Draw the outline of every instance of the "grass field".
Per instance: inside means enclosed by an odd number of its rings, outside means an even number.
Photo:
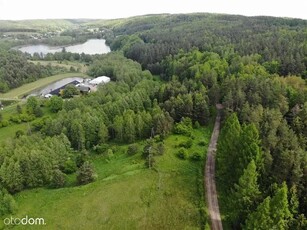
[[[83,73],[86,73],[88,66],[84,65],[84,64],[65,60],[60,63],[59,61],[47,61],[42,60],[38,61],[29,61],[35,64],[39,64],[45,66],[50,64],[51,66],[56,67],[63,67],[67,69],[68,71],[72,67],[77,70]]]
[[[204,207],[202,173],[203,160],[199,161],[183,160],[176,157],[177,145],[188,137],[177,135],[172,135],[165,139],[166,152],[161,156],[156,156],[156,170],[145,168],[144,161],[141,157],[141,152],[133,156],[128,156],[125,152],[128,146],[114,146],[116,150],[113,157],[107,161],[104,156],[96,155],[92,157],[99,178],[93,183],[83,186],[76,187],[72,186],[59,189],[50,189],[42,188],[24,191],[14,196],[18,204],[18,211],[12,216],[17,217],[29,216],[35,218],[44,218],[46,225],[42,226],[17,226],[16,229],[197,229],[204,228],[209,229]],[[201,141],[208,143],[210,136],[211,128],[202,128],[193,131],[194,140],[192,146],[189,150],[190,153],[197,151],[204,154],[207,147],[197,144]],[[0,220],[0,229],[4,227]]]
[[[84,77],[88,76],[82,73],[67,73],[65,74],[61,74],[48,77],[40,79],[34,82],[29,83],[15,89],[13,89],[6,93],[2,94],[0,92],[0,101],[1,99],[1,98],[8,99],[16,99],[20,98],[24,95],[28,94],[35,90],[43,87],[54,82],[65,78],[78,76],[79,77]]]

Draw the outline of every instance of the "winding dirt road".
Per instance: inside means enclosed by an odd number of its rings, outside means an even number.
[[[208,207],[209,214],[210,218],[211,228],[213,230],[223,230],[220,214],[217,196],[216,186],[215,179],[215,161],[216,147],[220,129],[220,122],[221,116],[220,112],[222,108],[222,106],[221,105],[217,105],[218,112],[215,123],[214,128],[209,145],[207,154],[207,158],[205,166],[205,170],[204,175],[205,175],[204,182],[206,196]]]

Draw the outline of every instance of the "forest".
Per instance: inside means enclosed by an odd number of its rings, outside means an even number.
[[[85,22],[90,26],[108,28],[108,33],[104,35],[112,50],[110,54],[85,56],[63,52],[44,57],[36,56],[31,57],[15,51],[4,49],[0,51],[0,92],[4,92],[30,81],[55,74],[59,70],[49,66],[35,65],[28,60],[68,60],[88,65],[87,75],[94,77],[104,75],[111,77],[111,83],[100,87],[96,92],[67,99],[56,96],[47,101],[31,96],[25,104],[17,105],[14,114],[7,116],[0,114],[0,127],[23,123],[29,124],[26,130],[16,130],[15,136],[0,145],[0,216],[12,213],[18,208],[13,196],[21,191],[40,187],[53,188],[64,188],[70,175],[75,174],[78,186],[97,180],[96,170],[92,162],[95,154],[109,156],[117,153],[110,148],[111,144],[129,145],[127,151],[131,156],[137,151],[140,140],[146,143],[141,151],[146,170],[155,169],[159,156],[165,154],[165,140],[172,135],[182,135],[190,138],[178,146],[177,158],[204,161],[203,155],[189,150],[193,141],[193,129],[212,125],[216,113],[215,104],[223,104],[221,131],[217,147],[217,187],[224,229],[307,229],[307,121],[307,20],[264,17],[251,17],[211,14],[192,14],[143,16],[117,20]],[[199,227],[205,230],[206,224],[204,220]]]

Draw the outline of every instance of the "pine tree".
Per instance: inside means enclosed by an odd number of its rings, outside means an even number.
[[[288,189],[286,183],[284,182],[281,187],[281,188],[277,190],[270,203],[270,211],[273,222],[273,226],[277,229],[287,229],[288,227],[288,223],[290,219],[292,216],[289,209],[288,196]]]
[[[232,187],[234,183],[238,182],[238,178],[235,177],[235,172],[233,168],[237,166],[238,158],[238,147],[241,130],[241,126],[238,119],[237,115],[233,112],[227,119],[221,131],[218,143],[217,149],[217,172],[223,183],[228,189]]]
[[[271,199],[272,198],[268,197],[257,207],[256,211],[255,211],[249,215],[246,221],[246,223],[243,229],[250,230],[265,230],[272,229],[273,225],[273,220],[271,219],[270,212],[270,203]]]
[[[257,181],[258,175],[255,162],[252,160],[248,165],[243,174],[240,178],[238,184],[234,184],[234,192],[232,196],[233,197],[231,206],[233,211],[232,215],[232,219],[235,225],[245,220],[248,214],[255,209],[256,203],[261,193],[259,190],[258,182]]]
[[[253,160],[258,168],[262,168],[261,161],[261,153],[259,136],[257,128],[252,124],[248,124],[250,125],[244,125],[241,132],[237,151],[238,151],[238,163],[235,168],[237,178],[241,176],[243,173],[243,171],[252,160]]]

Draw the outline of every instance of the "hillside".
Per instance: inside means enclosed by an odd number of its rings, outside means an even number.
[[[45,69],[50,68],[49,76],[56,67],[50,63],[83,67],[89,77],[107,76],[111,79],[110,83],[98,86],[97,92],[82,93],[73,86],[66,87],[60,94],[49,99],[34,97],[18,102],[12,102],[0,112],[0,137],[5,140],[0,140],[0,214],[1,218],[30,216],[45,218],[47,229],[62,228],[97,228],[102,226],[106,229],[209,229],[212,225],[204,196],[204,169],[207,149],[210,159],[216,156],[216,167],[208,162],[209,167],[215,171],[216,189],[218,201],[214,200],[216,210],[220,210],[223,229],[305,229],[307,225],[307,80],[307,48],[307,20],[266,17],[245,17],[236,15],[206,14],[172,14],[148,15],[115,20],[79,21],[78,27],[66,29],[61,35],[73,39],[87,39],[97,35],[105,38],[112,49],[111,53],[99,55],[76,55],[65,51],[44,57],[39,55],[27,55],[6,49],[2,43],[0,74],[3,92],[14,93],[10,89],[32,81],[31,85],[35,85]],[[216,144],[208,146],[217,112],[217,103],[222,110],[218,114],[218,125],[222,127]],[[57,36],[49,38],[51,43],[61,41]],[[57,78],[65,75],[50,76],[39,81]],[[70,20],[64,20],[63,26],[73,24]],[[17,71],[20,64],[25,71]],[[33,24],[44,25],[39,21]]]

